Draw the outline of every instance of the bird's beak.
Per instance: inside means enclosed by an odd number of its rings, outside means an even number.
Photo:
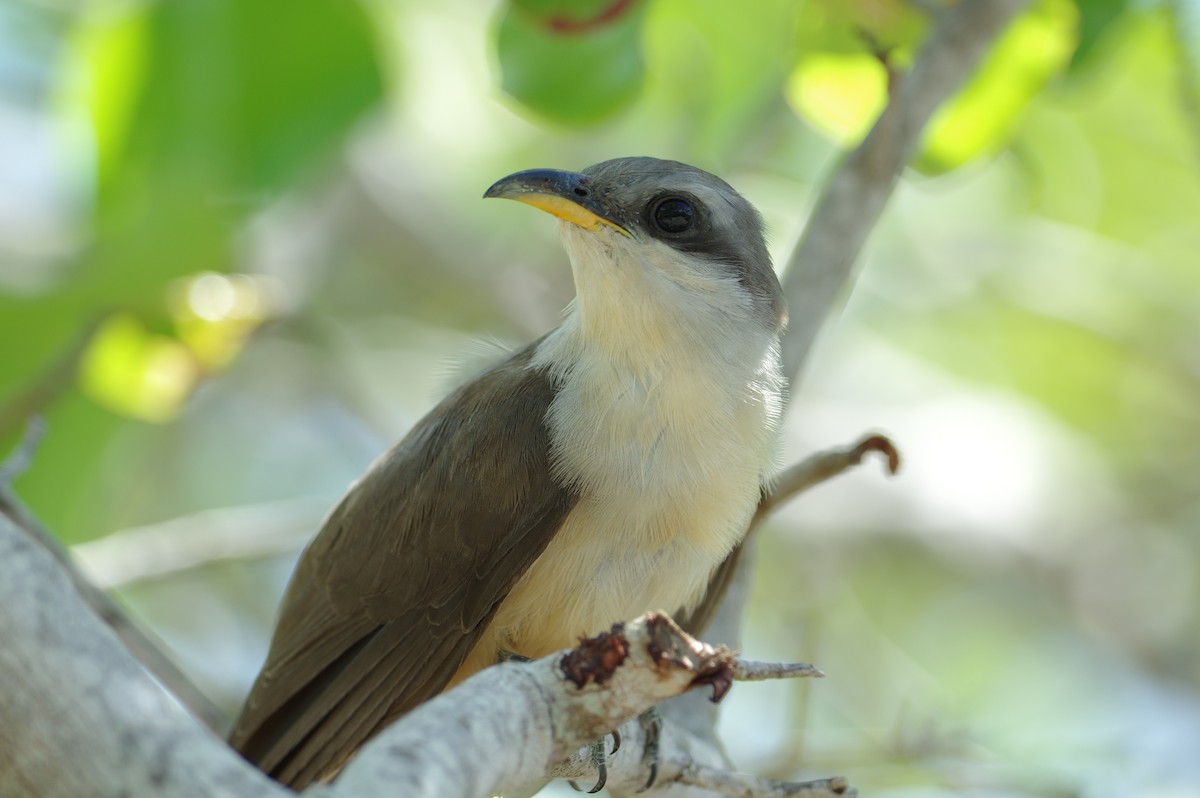
[[[533,169],[512,174],[494,183],[484,194],[484,198],[507,198],[526,203],[593,232],[603,226],[609,227],[628,237],[632,237],[628,229],[605,208],[590,184],[590,179],[582,174],[550,169]]]

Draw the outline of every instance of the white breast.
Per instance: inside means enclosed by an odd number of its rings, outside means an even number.
[[[650,610],[674,612],[699,602],[712,571],[741,539],[758,501],[764,472],[768,470],[779,408],[778,357],[772,342],[764,338],[755,361],[736,364],[688,358],[685,349],[649,370],[615,363],[608,353],[590,350],[568,323],[544,343],[535,361],[572,364],[557,375],[561,385],[549,413],[556,475],[580,491],[580,500],[548,547],[503,603],[494,625],[502,646],[535,658]]]

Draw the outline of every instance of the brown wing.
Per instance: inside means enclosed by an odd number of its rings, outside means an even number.
[[[690,635],[702,639],[707,631],[723,601],[733,580],[733,577],[740,562],[745,544],[745,540],[737,545],[711,575],[704,596],[698,605],[689,611],[682,611],[674,618],[680,627]]]
[[[544,421],[554,390],[546,373],[528,367],[535,343],[451,395],[422,420],[349,491],[301,558],[285,596],[268,657],[231,736],[231,743],[264,771],[295,789],[335,772],[382,725],[439,692],[461,664],[509,590],[547,544],[575,502],[574,494],[551,478],[548,433]]]

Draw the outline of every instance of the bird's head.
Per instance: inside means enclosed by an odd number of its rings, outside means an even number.
[[[562,236],[574,270],[579,310],[610,318],[651,316],[701,320],[711,327],[745,329],[747,325],[775,336],[783,326],[786,314],[782,292],[765,243],[762,220],[753,206],[726,182],[703,170],[679,162],[646,157],[628,157],[601,162],[578,173],[548,169],[527,170],[505,177],[489,188],[484,196],[508,198],[530,204],[562,219]]]

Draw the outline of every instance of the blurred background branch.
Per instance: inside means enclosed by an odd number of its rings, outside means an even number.
[[[840,163],[822,190],[799,242],[788,261],[784,283],[791,318],[782,346],[785,374],[796,380],[837,297],[847,291],[852,271],[901,174],[912,157],[934,112],[968,81],[995,40],[1029,0],[992,0],[960,3],[940,13],[909,74],[893,69],[887,50],[880,51],[879,41],[869,29],[863,29],[868,43],[885,69],[889,101],[863,141]]]
[[[119,601],[166,642],[191,679],[226,711],[237,705],[264,652],[269,626],[293,558],[288,531],[325,506],[445,390],[453,361],[483,334],[518,344],[554,326],[572,287],[552,226],[475,200],[494,178],[531,165],[576,168],[618,154],[651,154],[693,162],[725,177],[765,212],[778,264],[788,264],[804,222],[796,208],[864,138],[894,91],[900,94],[942,8],[968,15],[986,3],[666,0],[576,0],[448,0],[439,3],[315,0],[287,8],[255,0],[65,3],[0,1],[0,401],[3,449],[14,445],[30,412],[49,421],[36,462],[13,486],[45,525],[120,573]],[[743,686],[725,705],[721,735],[741,769],[793,780],[836,771],[870,794],[963,792],[1189,794],[1200,786],[1200,497],[1199,249],[1196,106],[1195,3],[1038,0],[1022,11],[929,123],[887,206],[849,203],[852,214],[883,213],[864,248],[857,284],[809,357],[785,427],[782,463],[880,428],[905,446],[903,480],[854,473],[776,512],[762,538],[741,648],[761,659],[819,661],[829,675],[815,691],[802,684]],[[180,571],[204,527],[230,556]],[[138,527],[137,557],[103,555],[106,535]],[[242,522],[283,552],[243,557]],[[822,290],[793,292],[793,326],[806,322]],[[1036,685],[1013,675],[1037,669]]]

